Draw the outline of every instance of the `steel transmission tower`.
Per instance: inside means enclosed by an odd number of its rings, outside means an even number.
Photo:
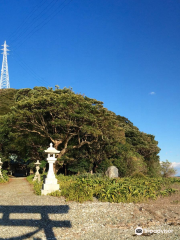
[[[6,88],[10,88],[9,78],[8,67],[7,59],[7,55],[9,55],[8,52],[9,50],[6,48],[9,47],[6,43],[6,42],[5,40],[4,45],[2,45],[4,48],[0,50],[3,50],[3,59],[1,72],[0,85],[0,89]]]

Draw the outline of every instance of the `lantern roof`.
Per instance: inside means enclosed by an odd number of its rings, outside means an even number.
[[[33,164],[37,165],[40,165],[40,163],[38,159],[36,163]]]
[[[47,153],[53,154],[58,153],[60,153],[60,151],[59,151],[54,148],[52,143],[50,143],[50,147],[46,150],[44,151]]]

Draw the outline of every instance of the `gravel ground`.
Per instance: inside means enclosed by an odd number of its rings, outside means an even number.
[[[175,204],[168,207],[161,205],[155,205],[154,202],[148,204],[146,203],[137,204],[129,203],[117,203],[99,202],[95,198],[93,202],[78,203],[74,202],[66,202],[63,197],[58,198],[50,196],[36,196],[33,192],[32,188],[25,178],[12,178],[9,183],[0,185],[0,240],[4,239],[13,240],[29,239],[36,240],[55,240],[66,239],[93,240],[136,239],[145,239],[162,240],[167,239],[180,240],[180,205]],[[135,235],[135,229],[139,226],[143,229],[143,235]]]

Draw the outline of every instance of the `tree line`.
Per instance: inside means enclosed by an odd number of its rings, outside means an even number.
[[[118,168],[120,176],[129,176],[136,172],[140,172],[153,177],[159,175],[160,171],[160,163],[158,154],[160,150],[154,136],[140,131],[133,123],[123,116],[117,115],[113,112],[103,107],[103,102],[88,97],[83,95],[74,93],[71,88],[59,89],[57,86],[56,89],[41,87],[35,87],[32,89],[27,88],[18,90],[12,89],[1,90],[0,95],[0,150],[3,161],[9,161],[10,156],[17,156],[17,159],[22,159],[32,167],[34,162],[38,159],[41,161],[41,167],[45,166],[46,158],[44,151],[48,146],[51,141],[55,148],[60,151],[56,165],[56,171],[62,171],[63,168],[65,172],[73,173],[90,172],[104,172],[109,166],[114,165]]]

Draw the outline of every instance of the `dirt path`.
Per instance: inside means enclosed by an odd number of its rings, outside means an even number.
[[[17,197],[17,195],[21,197],[25,196],[26,194],[29,195],[33,194],[33,190],[32,186],[28,183],[25,177],[21,177],[17,178],[13,177],[15,178],[10,178],[8,183],[2,184],[0,184],[0,190],[2,195],[5,194],[5,196],[16,197]],[[9,189],[9,191],[6,190]]]
[[[58,240],[63,239],[98,240],[138,239],[151,239],[156,240],[160,239],[162,240],[167,239],[180,240],[180,193],[165,198],[161,198],[157,200],[139,204],[129,203],[112,203],[93,201],[95,202],[86,202],[81,204],[74,202],[66,202],[63,197],[58,198],[49,196],[36,196],[33,192],[32,188],[25,178],[13,178],[6,184],[0,184],[0,240],[21,240],[25,239],[38,240]],[[138,226],[143,227],[144,234],[140,236],[134,236],[135,230]],[[159,233],[153,233],[152,231],[162,231]],[[180,185],[173,187],[180,188]],[[152,233],[150,234],[145,232],[147,231]]]

